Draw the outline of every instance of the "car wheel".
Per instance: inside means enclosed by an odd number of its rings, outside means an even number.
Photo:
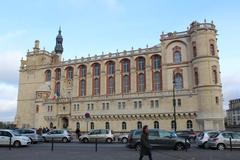
[[[204,149],[208,149],[209,147],[207,144],[207,142],[204,142],[203,147]]]
[[[141,153],[140,152],[141,150],[141,146],[138,142],[138,144],[136,144],[135,148],[137,152]]]
[[[19,141],[15,141],[13,144],[14,147],[20,147],[21,146],[21,142]]]
[[[218,150],[224,150],[225,149],[225,145],[221,143],[222,144],[218,144],[217,147]]]
[[[62,142],[65,143],[69,142],[68,141],[68,140],[65,136],[63,139],[62,137]]]
[[[90,141],[86,138],[83,138],[82,142],[84,143],[88,143]]]
[[[29,138],[31,142],[31,144],[34,144],[34,140],[33,142],[32,138]]]
[[[177,143],[175,146],[175,148],[177,151],[185,149],[184,148],[184,144],[182,143]]]
[[[122,140],[122,143],[127,143],[128,141],[128,139],[126,138],[122,138],[121,142]]]
[[[107,138],[106,141],[108,143],[112,143],[113,140],[111,138]]]

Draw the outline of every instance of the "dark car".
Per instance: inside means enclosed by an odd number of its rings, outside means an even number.
[[[194,131],[190,130],[184,130],[182,131],[176,131],[176,133],[178,137],[183,137],[181,138],[187,139],[191,142],[195,141],[197,136],[197,135]]]
[[[158,147],[169,148],[178,150],[182,150],[190,147],[190,145],[189,141],[184,139],[180,137],[177,137],[175,133],[169,131],[157,129],[149,129],[149,140],[152,147]],[[140,148],[140,138],[142,134],[142,130],[138,129],[130,131],[130,132],[128,136],[128,146],[131,148],[136,148],[136,150],[139,150]]]

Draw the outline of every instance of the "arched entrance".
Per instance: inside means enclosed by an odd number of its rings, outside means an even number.
[[[62,120],[62,126],[63,128],[67,128],[69,124],[69,121],[67,117],[63,117]]]

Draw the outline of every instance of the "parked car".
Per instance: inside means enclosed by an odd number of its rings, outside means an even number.
[[[185,148],[189,148],[190,146],[190,142],[180,137],[177,137],[175,133],[169,131],[157,129],[149,129],[149,138],[150,144],[154,147],[159,147],[170,148],[178,150],[181,150]],[[128,136],[128,146],[131,148],[136,148],[136,150],[140,150],[140,138],[142,134],[142,130],[137,129],[137,130],[131,130]]]
[[[200,147],[202,147],[206,149],[207,147],[208,149],[207,141],[208,143],[209,138],[210,138],[214,136],[220,132],[216,131],[202,131],[204,132],[200,132],[197,137],[196,140],[197,145]]]
[[[122,134],[118,136],[118,142],[127,143],[128,141],[128,134]]]
[[[207,145],[211,148],[215,148],[219,150],[223,150],[227,148],[230,148],[230,139],[231,137],[232,144],[232,148],[240,148],[240,132],[222,131],[224,132],[221,132],[210,138],[208,142],[207,141]]]
[[[53,139],[55,141],[60,141],[65,143],[70,142],[71,142],[72,138],[71,133],[69,131],[62,129],[54,129],[56,130],[49,131],[49,132],[42,135],[43,139],[46,143],[46,141],[51,141]]]
[[[190,142],[195,141],[195,140],[197,136],[197,135],[194,131],[190,130],[185,130],[181,131],[176,131],[177,136],[180,137],[185,138],[183,139],[188,139]]]
[[[15,147],[26,146],[30,144],[31,142],[31,141],[28,137],[24,136],[21,136],[18,132],[11,130],[4,129],[0,129],[0,145],[9,145],[10,143],[10,137],[11,139],[11,145],[13,145]]]
[[[90,131],[88,134],[85,134],[79,137],[79,141],[85,143],[91,142],[95,142],[96,138],[98,142],[105,142],[110,143],[114,140],[114,136],[111,130],[105,129],[97,129],[95,130]]]
[[[31,141],[31,143],[36,143],[44,141],[43,140],[42,136],[38,134],[37,133],[35,129],[27,129],[23,128],[25,129],[16,129],[15,131],[19,132],[20,135],[21,133],[21,135],[29,137]]]

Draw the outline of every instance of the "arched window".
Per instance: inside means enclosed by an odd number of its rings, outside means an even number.
[[[126,76],[123,76],[123,83],[122,81],[123,88],[123,92],[124,94],[128,94],[130,90],[130,77],[128,75],[124,75]]]
[[[85,96],[86,94],[86,79],[85,81],[84,79],[80,81],[80,96]]]
[[[115,87],[114,88],[115,84],[114,81],[114,77],[109,77],[108,80],[108,86],[107,90],[109,95],[112,95],[114,93]]]
[[[79,74],[80,78],[85,78],[87,73],[87,69],[85,65],[81,65],[79,68]]]
[[[76,124],[76,128],[80,128],[80,123],[78,121]]]
[[[129,73],[130,71],[130,61],[128,59],[124,59],[122,62],[122,72],[125,73]]]
[[[51,121],[49,125],[50,129],[54,128],[53,127],[53,123]]]
[[[55,71],[56,75],[56,79],[57,81],[61,79],[61,69],[59,68],[58,67]]]
[[[137,70],[140,71],[144,71],[145,69],[145,58],[141,57],[137,58]]]
[[[192,129],[193,127],[192,121],[191,120],[187,120],[187,129]]]
[[[109,61],[107,65],[108,71],[108,73],[107,71],[108,75],[113,75],[115,72],[115,67],[114,62],[110,61],[110,63]]]
[[[138,92],[144,92],[145,90],[145,75],[142,73],[141,72],[138,76],[138,85],[137,89],[138,87]]]
[[[122,122],[122,130],[126,130],[127,129],[127,125],[126,122]]]
[[[105,125],[105,129],[110,129],[110,125],[109,122],[106,122]]]
[[[37,105],[36,108],[36,113],[40,112],[39,111],[39,105]]]
[[[59,98],[60,94],[60,82],[57,82],[55,86],[55,93]]]
[[[94,81],[94,96],[96,96],[100,94],[100,82],[99,78],[95,78]]]
[[[48,69],[45,73],[45,78],[46,76],[45,80],[47,81],[51,81],[51,71],[49,70]]]
[[[156,91],[160,91],[161,89],[161,77],[160,72],[154,72],[153,75],[154,73],[153,80],[153,90]]]
[[[176,51],[174,54],[174,63],[178,64],[181,63],[181,52],[180,51]]]
[[[175,84],[175,89],[178,90],[183,89],[183,79],[181,74],[180,73],[176,73],[178,74],[175,74],[175,80],[174,78]]]
[[[216,84],[218,83],[217,68],[216,66],[212,66],[212,71],[213,83]]]
[[[73,77],[73,67],[68,67],[67,70],[67,79],[71,79],[72,81]]]
[[[142,122],[138,121],[137,124],[137,128],[140,129],[142,128]]]
[[[152,63],[153,61],[153,67],[152,65],[153,69],[157,70],[161,68],[161,59],[159,55],[154,55],[153,58]]]
[[[215,54],[215,49],[214,44],[210,44],[210,54],[214,56]]]
[[[171,121],[171,129],[174,130],[175,128],[175,122],[173,121]]]
[[[94,128],[94,122],[91,122],[90,125],[90,129],[93,130]]]
[[[155,129],[159,129],[159,122],[158,121],[154,121],[154,127]]]
[[[192,42],[193,52],[193,56],[194,58],[197,57],[197,53],[196,42],[194,42],[196,41]]]
[[[93,67],[93,72],[94,76],[100,76],[100,65],[101,64],[95,63]]]
[[[194,68],[194,73],[195,85],[198,85],[199,83],[198,70],[198,68]]]

